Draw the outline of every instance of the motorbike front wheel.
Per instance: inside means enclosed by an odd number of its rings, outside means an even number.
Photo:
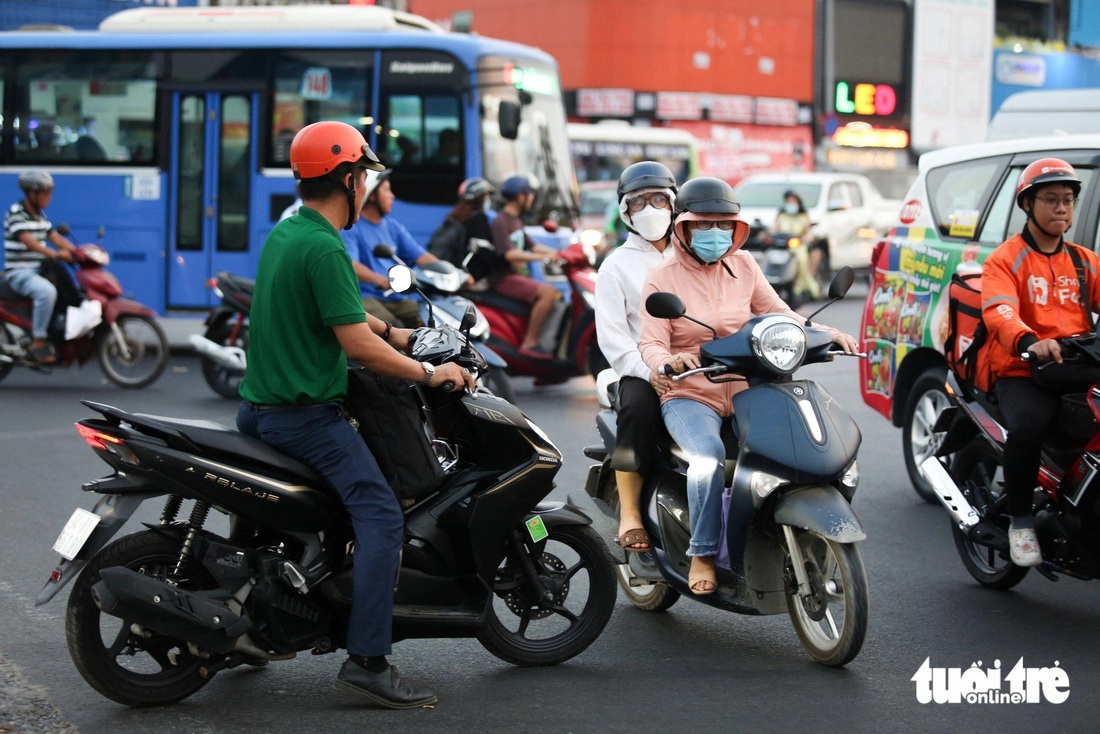
[[[105,325],[98,346],[98,355],[101,368],[111,381],[124,388],[142,388],[154,382],[162,373],[167,365],[168,353],[168,342],[163,330],[153,318],[138,314],[123,314],[111,325]]]
[[[175,567],[180,555],[180,542],[151,529],[125,537],[100,551],[76,580],[68,602],[66,621],[66,635],[69,651],[78,671],[91,687],[109,699],[130,707],[147,707],[167,705],[186,698],[204,686],[209,681],[200,674],[200,667],[207,661],[192,654],[185,642],[147,630],[134,631],[131,621],[102,613],[93,598],[90,588],[99,581],[102,568],[123,567],[157,579],[164,579]],[[202,590],[218,588],[216,582],[199,566],[187,570],[186,590]]]
[[[1008,515],[1004,515],[994,518],[986,518],[987,509],[1005,491],[997,476],[999,465],[995,450],[979,437],[959,451],[952,459],[951,474],[966,498],[979,514],[999,527],[1007,534],[1009,523]],[[976,543],[969,539],[956,523],[952,522],[953,537],[962,562],[972,577],[984,586],[998,590],[1010,589],[1022,581],[1030,569],[1013,564],[1005,552]]]
[[[220,365],[210,358],[203,357],[201,364],[203,377],[213,391],[224,398],[239,399],[238,387],[246,374],[242,371],[236,371]],[[236,318],[224,319],[212,325],[203,336],[219,346],[235,346],[247,351],[248,345],[248,324],[241,324],[238,328]],[[236,335],[233,334],[236,326]]]
[[[810,593],[804,596],[797,591],[787,596],[788,611],[799,639],[816,662],[836,668],[845,665],[857,656],[865,638],[869,611],[868,584],[860,554],[856,546],[837,542],[804,529],[793,528],[810,586]],[[797,584],[792,568],[790,568],[791,582]]]
[[[524,557],[519,557],[516,548],[511,548],[498,569],[494,587],[495,598],[478,640],[490,653],[507,662],[523,667],[556,665],[579,654],[598,638],[612,614],[616,597],[616,587],[604,545],[598,534],[591,527],[570,525],[550,528],[548,537],[535,543],[524,529],[522,544]],[[538,583],[532,583],[529,567],[533,567]]]
[[[16,339],[9,328],[4,324],[0,324],[0,353],[7,354],[13,357],[17,350],[17,343]],[[9,362],[0,362],[0,380],[5,379],[12,370],[13,364]]]

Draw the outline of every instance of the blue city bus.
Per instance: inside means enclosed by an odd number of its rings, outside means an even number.
[[[288,162],[289,143],[298,129],[317,120],[340,119],[359,127],[383,162],[392,169],[391,183],[398,200],[393,213],[424,244],[456,201],[458,184],[468,176],[484,176],[495,184],[517,172],[534,174],[542,184],[536,221],[567,217],[575,211],[576,184],[570,160],[557,64],[550,55],[530,47],[472,35],[448,33],[423,18],[376,6],[307,6],[148,8],[125,10],[104,20],[97,31],[44,30],[0,32],[0,205],[18,200],[17,175],[30,167],[50,170],[59,187],[47,213],[54,223],[67,222],[77,242],[93,241],[100,230],[114,270],[130,295],[160,311],[208,308],[213,297],[206,284],[216,270],[254,276],[262,243],[296,193]]]

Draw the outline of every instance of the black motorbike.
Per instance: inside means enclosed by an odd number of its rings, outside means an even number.
[[[41,606],[74,580],[66,617],[67,644],[78,671],[94,689],[111,699],[134,708],[170,704],[193,694],[222,669],[294,658],[298,652],[331,653],[344,645],[352,592],[352,528],[340,500],[311,469],[256,440],[215,423],[131,413],[89,401],[83,403],[100,416],[79,421],[77,430],[114,474],[83,484],[83,490],[101,495],[92,511],[77,509],[53,547],[62,557],[36,601]],[[394,608],[394,638],[475,637],[494,655],[517,666],[554,665],[581,653],[598,637],[614,610],[616,587],[606,545],[586,514],[571,502],[546,502],[563,457],[551,440],[517,408],[485,391],[453,393],[416,386],[425,428],[442,469],[440,483],[405,509],[406,529]],[[446,327],[416,329],[410,354],[416,359],[437,365],[451,360],[473,371],[484,364],[463,333]],[[146,500],[165,498],[161,522],[111,542],[123,525]],[[222,536],[205,527],[211,508],[229,516],[229,531]],[[468,330],[472,314],[461,323]]]
[[[668,609],[681,595],[723,610],[748,615],[788,613],[804,647],[817,662],[840,667],[856,657],[864,641],[868,619],[868,584],[857,544],[866,536],[850,504],[858,482],[856,455],[862,438],[856,423],[822,387],[810,380],[792,378],[801,365],[831,361],[839,352],[832,348],[830,333],[778,313],[756,316],[737,332],[700,346],[701,367],[673,376],[674,381],[699,373],[713,381],[744,380],[749,388],[734,394],[732,432],[725,436],[727,451],[724,537],[729,557],[725,566],[720,552],[716,593],[694,596],[688,587],[690,525],[686,486],[687,458],[666,434],[657,468],[643,481],[642,521],[650,537],[651,551],[627,553],[619,573],[620,586],[633,606],[650,612]],[[587,456],[601,462],[591,467],[587,485],[589,493],[617,509],[618,497],[609,458],[615,446],[617,377],[608,370],[598,381],[598,429],[604,445],[584,449]],[[647,312],[660,318],[690,318],[678,296],[655,292],[646,301]],[[840,299],[849,288],[855,275],[846,267],[830,285],[829,299]]]
[[[205,323],[206,329],[203,335],[194,334],[189,337],[190,344],[202,358],[202,374],[208,385],[219,395],[229,398],[239,398],[238,388],[246,373],[249,325],[248,321],[255,281],[220,270],[209,284],[215,294],[221,300],[221,304],[212,310]]]

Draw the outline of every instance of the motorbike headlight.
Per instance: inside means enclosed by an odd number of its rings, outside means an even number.
[[[422,271],[417,273],[418,280],[425,282],[429,284],[438,290],[448,293],[454,293],[460,290],[464,281],[464,274],[462,271],[454,270],[449,272],[427,271]]]
[[[751,337],[754,354],[772,370],[781,374],[792,374],[802,363],[807,349],[807,338],[804,330],[793,318],[778,315],[764,319],[754,326]]]
[[[845,471],[841,478],[841,483],[848,488],[854,489],[858,486],[860,474],[857,461],[854,460]]]

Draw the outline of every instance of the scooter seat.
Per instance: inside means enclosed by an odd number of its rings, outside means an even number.
[[[306,465],[280,452],[270,445],[218,423],[204,420],[192,420],[144,414],[133,414],[132,418],[141,419],[134,427],[140,427],[144,421],[150,421],[161,427],[166,427],[176,431],[205,453],[221,456],[231,456],[236,460],[242,460],[257,470],[273,471],[278,474],[291,474],[310,483],[321,484],[321,480],[313,470]]]
[[[502,295],[492,290],[472,292],[463,293],[471,299],[470,300],[479,305],[483,305],[522,317],[529,315],[531,307],[528,303]]]

